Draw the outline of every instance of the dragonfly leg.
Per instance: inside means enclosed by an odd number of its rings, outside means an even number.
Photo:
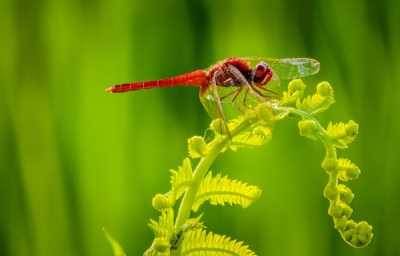
[[[219,96],[216,85],[215,80],[215,76],[213,80],[213,81],[210,85],[212,88],[212,90],[216,99],[217,104],[218,108],[218,112],[220,117],[222,120],[226,129],[228,135],[231,140],[230,130],[229,132],[229,130],[226,119],[222,106],[221,102],[221,98]],[[222,134],[222,131],[221,132]]]
[[[280,94],[274,91],[261,86],[257,86],[257,88],[262,90],[276,95],[277,96],[281,96]],[[264,95],[263,93],[264,97],[273,98],[275,98],[275,96]]]
[[[261,89],[268,92],[274,93],[276,95],[281,95],[278,93],[273,91],[260,86],[256,86],[252,85],[249,84],[249,85],[252,89],[252,91],[258,98],[263,97],[264,102],[265,101],[269,98],[271,99],[272,98],[276,98],[275,96],[267,95],[264,94],[259,91],[258,89]]]
[[[240,93],[240,87],[237,88],[239,89],[230,92],[220,97],[220,99],[221,101],[230,96],[233,94],[236,94],[234,93],[238,94],[238,90]],[[235,98],[237,95],[234,96],[234,97]]]
[[[237,110],[243,114],[244,113],[239,107],[236,103],[235,101],[238,95],[239,95],[243,88],[242,86],[238,87],[237,88],[237,89],[226,94],[220,97],[220,99],[221,101],[230,96],[233,94],[234,94],[233,98],[231,99],[231,103],[234,105]]]
[[[266,101],[266,96],[264,95],[255,88],[255,87],[248,83],[246,83],[246,85],[251,92],[260,100],[262,101]]]
[[[266,88],[262,86],[257,86],[257,88],[262,90],[265,91],[275,94],[279,94],[278,93],[272,90]]]
[[[236,93],[233,97],[231,101],[234,106],[237,110],[243,114],[244,114],[244,111],[236,104],[236,100],[239,94],[240,94],[244,87],[243,86],[239,86],[241,87],[237,87],[239,88],[233,92],[237,92]]]
[[[248,107],[246,102],[248,97],[249,91],[250,90],[246,90],[243,100],[242,104],[243,104],[244,107]]]
[[[244,108],[246,108],[254,111],[254,110],[253,106],[249,106],[246,101],[247,101],[249,94],[249,90],[246,90],[242,103]]]

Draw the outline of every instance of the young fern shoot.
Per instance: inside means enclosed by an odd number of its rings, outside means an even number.
[[[155,237],[150,247],[143,255],[150,256],[187,255],[238,255],[242,256],[255,255],[248,246],[231,238],[208,231],[201,220],[202,214],[192,217],[192,212],[197,212],[203,203],[208,202],[213,205],[237,204],[245,208],[255,202],[261,196],[261,189],[247,183],[229,178],[220,174],[214,175],[210,168],[218,155],[227,150],[235,151],[241,148],[254,148],[268,143],[271,138],[272,130],[276,123],[290,117],[297,119],[299,130],[301,135],[313,140],[319,140],[324,144],[326,152],[322,165],[329,177],[328,182],[324,190],[324,195],[329,201],[328,213],[333,219],[335,227],[347,243],[356,248],[366,246],[372,239],[372,228],[366,221],[356,222],[350,219],[353,210],[349,206],[354,196],[350,189],[342,183],[357,178],[360,172],[359,168],[348,159],[337,158],[336,148],[344,149],[354,140],[358,132],[358,126],[352,119],[346,124],[342,123],[334,124],[330,123],[326,129],[316,120],[315,115],[326,110],[334,103],[333,90],[329,83],[323,81],[317,85],[317,92],[313,95],[302,99],[306,85],[301,80],[297,79],[290,82],[287,91],[283,93],[281,98],[262,103],[249,109],[242,115],[224,125],[219,119],[213,120],[210,126],[213,136],[212,140],[206,142],[205,138],[196,135],[188,140],[189,158],[185,158],[181,166],[176,170],[171,170],[171,190],[165,194],[157,194],[153,199],[153,207],[162,213],[158,221],[150,220],[149,226]],[[197,166],[192,170],[191,159],[199,159]],[[174,205],[182,197],[175,217]]]

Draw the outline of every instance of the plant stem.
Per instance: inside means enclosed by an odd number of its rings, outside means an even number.
[[[313,120],[317,126],[317,128],[320,134],[320,139],[325,147],[326,151],[326,158],[337,158],[335,149],[331,139],[326,132],[326,131],[321,125],[313,116],[306,112],[295,108],[287,107],[277,107],[274,109],[279,110],[288,111],[293,115],[300,118],[305,118],[309,120]]]
[[[213,140],[218,140],[215,142],[211,142],[213,146],[205,157],[202,158],[198,164],[194,172],[191,186],[187,190],[184,196],[179,209],[175,226],[176,231],[177,229],[178,231],[190,216],[192,206],[193,206],[196,195],[201,182],[216,158],[230,140],[229,136],[225,135],[223,136],[218,136]],[[244,121],[232,131],[230,133],[232,138],[236,135],[244,130],[254,123],[257,118],[249,118]]]
[[[216,136],[215,140],[219,141],[214,142],[212,147],[207,155],[201,159],[196,168],[194,172],[191,186],[187,190],[184,196],[179,209],[175,225],[176,230],[179,230],[186,221],[190,216],[191,209],[193,204],[199,187],[203,178],[206,174],[214,161],[221,151],[230,140],[229,136]],[[281,110],[288,111],[295,116],[300,117],[300,118],[304,117],[308,119],[315,120],[319,130],[324,136],[326,132],[322,126],[309,114],[303,111],[294,108],[286,107],[277,107],[276,110]],[[241,132],[247,128],[256,121],[259,119],[257,117],[253,117],[245,120],[230,133],[232,138],[237,134]]]
[[[315,118],[310,114],[306,112],[295,108],[289,107],[276,107],[273,109],[280,111],[287,111],[291,114],[295,116],[300,118],[304,118],[309,120],[313,120],[316,124],[319,131],[324,135],[326,134],[326,132],[325,130],[317,120],[316,118]]]

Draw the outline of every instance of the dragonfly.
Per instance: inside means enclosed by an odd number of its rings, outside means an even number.
[[[243,113],[249,108],[251,109],[261,102],[270,100],[277,94],[272,90],[280,84],[282,80],[289,80],[313,75],[319,72],[320,65],[318,61],[310,58],[284,58],[280,59],[260,57],[246,57],[240,58],[234,57],[230,57],[215,64],[204,70],[198,70],[165,79],[149,81],[120,84],[106,89],[107,92],[114,93],[120,93],[132,91],[162,87],[181,86],[200,87],[200,100],[208,113],[213,118],[221,118],[226,125],[227,112],[234,116],[238,112]]]

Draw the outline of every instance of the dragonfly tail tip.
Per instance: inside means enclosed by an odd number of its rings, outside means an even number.
[[[105,89],[106,92],[113,93],[114,92],[114,88],[112,87]]]

